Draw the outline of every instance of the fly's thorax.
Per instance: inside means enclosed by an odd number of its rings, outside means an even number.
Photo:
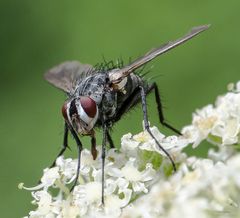
[[[80,134],[84,135],[88,135],[94,127],[95,124],[98,118],[98,107],[95,101],[94,100],[87,96],[80,96],[73,99],[69,100],[65,102],[62,108],[62,113],[65,120],[74,130]]]
[[[101,103],[104,90],[106,83],[106,74],[104,73],[100,73],[88,77],[83,80],[78,84],[76,92],[79,96],[88,96],[95,101],[97,105],[100,105]]]

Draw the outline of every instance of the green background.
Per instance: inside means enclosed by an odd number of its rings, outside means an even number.
[[[240,16],[240,2],[236,0],[225,1],[213,0],[194,1],[190,0],[174,1],[148,0],[150,1],[137,0],[131,1],[127,0],[117,1],[103,0],[99,1],[55,0],[42,0],[36,1],[30,0],[0,1],[0,97],[1,103],[0,110],[0,164],[1,168],[0,185],[0,205],[1,217],[21,217],[27,214],[32,207],[30,203],[32,199],[30,192],[17,189],[17,184],[22,181],[28,186],[34,186],[42,174],[42,169],[48,166],[52,161],[61,147],[63,131],[63,121],[60,109],[65,98],[64,94],[44,81],[42,75],[49,68],[65,60],[80,60],[84,63],[96,64],[102,61],[102,55],[108,60],[115,60],[120,57],[127,61],[129,57],[136,58],[150,49],[168,41],[173,40],[185,34],[191,27],[208,23],[212,24],[210,29],[198,37],[153,61],[149,66],[154,65],[150,76],[161,75],[156,79],[163,97],[166,117],[169,122],[179,129],[191,122],[191,115],[194,110],[214,101],[217,95],[225,92],[228,83],[238,81],[240,65],[239,57],[240,51],[240,30],[239,26]],[[137,133],[142,130],[142,119],[141,108],[139,107],[127,115],[114,128],[113,136],[115,143],[119,144],[121,135],[128,132]],[[163,127],[158,123],[153,96],[149,96],[148,101],[151,124],[158,125],[166,133]],[[76,157],[76,145],[71,141],[72,152],[67,152],[67,156]],[[204,151],[204,145],[202,149],[198,149],[193,152],[198,155]],[[89,139],[84,137],[84,145],[89,146]],[[98,143],[102,142],[99,130]]]

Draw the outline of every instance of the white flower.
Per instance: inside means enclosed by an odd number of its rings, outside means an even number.
[[[44,217],[52,214],[51,211],[52,196],[47,192],[45,191],[38,191],[34,193],[32,193],[32,194],[35,199],[34,204],[35,202],[38,206],[37,210],[35,211],[31,211],[29,215],[30,215],[31,218],[38,217]]]
[[[122,191],[124,197],[122,198],[121,198],[117,195],[108,195],[105,202],[105,206],[104,208],[106,215],[111,215],[113,217],[119,217],[121,213],[121,209],[127,205],[130,201],[132,196],[132,190],[130,189],[124,189],[123,193]]]
[[[75,178],[77,162],[76,160],[74,161],[70,158],[64,159],[63,156],[59,156],[61,157],[57,158],[56,162],[56,166],[58,166],[60,171],[61,171],[65,178],[70,182]]]
[[[86,212],[85,207],[79,207],[78,205],[74,205],[70,200],[70,199],[66,200],[62,200],[60,207],[59,213],[55,214],[55,216],[53,217],[60,218],[73,218],[77,217],[81,214],[85,214]]]
[[[41,177],[41,182],[45,187],[49,187],[53,185],[56,180],[60,178],[59,171],[58,173],[59,169],[58,167],[54,167],[50,169],[48,169],[48,168],[44,170],[44,174],[42,178]]]
[[[113,164],[114,166],[115,167],[120,168],[125,165],[125,164],[127,160],[126,154],[127,150],[126,151],[122,151],[125,149],[123,149],[120,151],[119,151],[116,149],[109,149],[107,157],[107,160]],[[126,135],[122,137],[122,141],[126,141],[123,139]]]
[[[238,88],[236,92],[229,92],[226,94],[217,98],[217,100],[214,106],[210,104],[197,111],[193,114],[193,118],[192,125],[185,127],[182,132],[184,133],[185,137],[188,137],[192,142],[194,147],[199,146],[200,142],[206,139],[210,142],[215,144],[222,145],[229,145],[240,142],[239,138],[240,130],[240,93]]]
[[[58,167],[54,167],[50,169],[48,168],[44,169],[44,174],[42,178],[41,179],[41,183],[34,187],[25,187],[23,182],[18,185],[19,189],[25,189],[30,191],[34,191],[38,190],[42,188],[44,188],[44,190],[48,190],[47,189],[55,184],[56,180],[60,178],[59,169]]]
[[[146,193],[149,191],[148,190],[143,182],[147,182],[153,180],[156,174],[155,170],[153,169],[151,164],[147,164],[145,170],[141,171],[139,171],[136,163],[136,159],[134,158],[130,158],[130,159],[125,165],[125,166],[120,169],[115,168],[109,169],[108,173],[110,176],[118,178],[116,181],[116,183],[119,188],[119,193],[124,192],[124,190],[128,188],[130,184],[131,185],[133,189],[133,191],[137,193],[142,192]]]
[[[139,142],[135,141],[134,139],[133,141],[132,134],[129,133],[125,135],[121,138],[121,152],[125,153],[126,155],[133,156],[137,156],[137,151],[139,144]]]
[[[121,142],[121,151],[126,154],[126,156],[130,157],[131,156],[138,158],[139,156],[139,152],[146,151],[151,151],[159,153],[161,155],[166,156],[165,152],[162,151],[159,147],[155,141],[149,134],[146,130],[142,132],[133,136],[129,134],[123,136]],[[188,137],[178,136],[170,136],[166,137],[161,133],[160,132],[156,126],[150,128],[151,131],[159,143],[166,151],[175,156],[174,153],[178,153],[185,147],[192,142]]]
[[[101,202],[101,183],[99,182],[90,182],[85,185],[80,185],[76,186],[73,193],[74,199],[77,205],[80,202],[85,202],[82,204],[91,204],[95,202],[97,202],[99,205]]]

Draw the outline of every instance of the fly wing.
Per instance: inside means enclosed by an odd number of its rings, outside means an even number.
[[[148,52],[143,56],[137,59],[130,64],[115,72],[114,78],[112,81],[112,83],[118,83],[124,78],[134,71],[136,69],[140,67],[149,62],[158,56],[168,51],[185,42],[202,32],[209,28],[210,25],[202,25],[204,26],[200,26],[192,28],[191,31],[184,36],[174,41],[171,41],[163,45],[158,48],[151,50]]]
[[[77,61],[66,61],[54,67],[49,70],[44,74],[44,78],[51,84],[60,89],[68,93],[72,93],[75,89],[77,81],[86,77],[92,73],[94,72],[94,70],[93,66],[87,64],[83,64]]]

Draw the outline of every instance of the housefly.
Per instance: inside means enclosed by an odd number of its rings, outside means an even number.
[[[209,25],[202,26],[194,27],[191,31],[181,38],[167,43],[155,49],[151,50],[141,57],[126,66],[117,66],[106,64],[99,65],[94,67],[88,64],[83,64],[77,61],[69,61],[62,63],[46,72],[44,76],[47,81],[56,87],[62,90],[67,94],[67,98],[62,107],[62,114],[65,122],[64,131],[63,147],[57,157],[61,156],[68,146],[68,133],[71,133],[76,142],[78,150],[78,159],[76,177],[71,189],[72,191],[77,183],[80,171],[81,153],[83,147],[81,142],[79,136],[87,136],[91,137],[91,151],[93,159],[97,158],[96,141],[94,129],[98,127],[102,128],[102,151],[101,155],[102,161],[102,203],[104,203],[104,169],[106,144],[108,143],[110,147],[114,147],[113,141],[110,134],[110,130],[114,124],[126,113],[137,104],[141,102],[143,113],[144,126],[146,130],[155,141],[159,148],[164,152],[171,162],[174,170],[176,171],[176,167],[171,156],[161,145],[154,136],[151,131],[149,126],[147,110],[146,97],[149,93],[154,92],[157,106],[159,119],[161,124],[178,134],[182,134],[177,129],[165,122],[162,107],[160,95],[156,82],[151,83],[147,82],[140,75],[136,73],[136,70],[160,55],[191,39],[191,38],[208,29]],[[52,168],[55,164],[55,160],[51,166]]]

